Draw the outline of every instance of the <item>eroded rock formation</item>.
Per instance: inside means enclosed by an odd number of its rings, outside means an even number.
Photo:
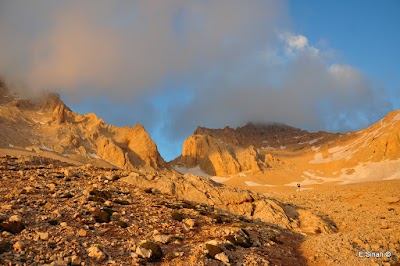
[[[108,125],[94,114],[79,115],[66,106],[57,94],[50,93],[39,99],[31,100],[22,99],[10,93],[2,86],[2,99],[0,113],[1,120],[0,131],[4,137],[0,141],[0,147],[11,147],[24,150],[34,151],[51,152],[61,157],[70,158],[82,163],[89,162],[89,163],[104,162],[116,167],[129,170],[140,168],[155,170],[169,168],[158,152],[157,146],[141,125],[120,128],[112,125]]]

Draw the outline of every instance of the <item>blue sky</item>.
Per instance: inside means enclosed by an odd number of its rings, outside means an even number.
[[[296,31],[306,36],[314,43],[327,46],[336,51],[339,55],[340,60],[360,69],[369,77],[375,80],[398,96],[400,89],[400,32],[398,26],[400,23],[400,2],[396,0],[375,1],[373,0],[356,0],[348,1],[344,0],[328,1],[309,0],[305,1],[294,1],[289,2],[289,10],[293,25]],[[400,100],[395,96],[392,100],[396,109],[400,109]]]
[[[79,113],[94,112],[108,123],[120,126],[142,123],[156,142],[163,157],[169,161],[180,154],[183,141],[199,126],[213,127],[240,126],[250,122],[281,122],[312,131],[322,130],[343,132],[360,129],[374,123],[391,110],[400,109],[400,36],[398,28],[400,24],[400,2],[395,0],[307,1],[258,0],[246,1],[182,1],[178,0],[160,1],[59,1],[40,0],[33,2],[3,1],[0,10],[0,35],[9,37],[0,39],[0,74],[12,82],[23,82],[34,91],[42,89],[58,91],[66,103]]]

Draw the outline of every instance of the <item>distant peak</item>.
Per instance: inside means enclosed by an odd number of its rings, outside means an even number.
[[[208,131],[211,130],[205,127],[198,126],[194,132],[194,134],[203,134]]]
[[[149,135],[146,130],[142,124],[137,124],[133,125],[131,129],[137,132],[142,132],[146,134],[147,135]]]
[[[275,122],[248,122],[245,126],[239,127],[237,128],[264,128],[279,127],[290,128],[294,128],[294,127],[287,125],[283,123]]]
[[[69,111],[71,111],[65,104],[61,99],[59,94],[51,92],[52,93],[47,93],[41,106],[42,109],[45,109],[54,110],[61,107],[66,109]]]

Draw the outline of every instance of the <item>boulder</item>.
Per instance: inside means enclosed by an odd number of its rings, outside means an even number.
[[[225,210],[238,215],[243,215],[251,219],[260,219],[261,221],[273,224],[283,228],[294,229],[306,232],[316,232],[319,230],[323,233],[329,233],[335,230],[332,226],[310,212],[299,210],[299,214],[295,209],[291,210],[289,206],[278,201],[250,191],[238,188],[226,186],[215,182],[210,179],[189,174],[181,175],[161,176],[154,180],[149,180],[142,176],[133,174],[121,179],[121,181],[129,183],[141,188],[146,189],[151,188],[156,189],[162,193],[172,195],[181,200],[190,201],[210,205],[220,209]],[[177,212],[172,214],[172,218],[178,220],[183,220],[184,217]],[[299,229],[299,224],[303,225]]]
[[[163,253],[161,247],[157,244],[153,242],[148,241],[139,245],[136,250],[136,253],[140,256],[146,259],[151,262],[155,262],[160,261],[163,255]]]
[[[87,249],[88,255],[89,257],[94,259],[98,261],[102,261],[106,259],[107,256],[106,255],[98,246],[91,246],[91,247]]]

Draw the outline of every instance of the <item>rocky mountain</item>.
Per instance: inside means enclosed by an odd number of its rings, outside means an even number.
[[[189,172],[194,169],[201,175],[225,177],[224,182],[232,185],[246,187],[251,186],[255,189],[265,189],[269,186],[293,186],[297,184],[306,185],[321,184],[325,182],[338,182],[347,183],[400,178],[400,137],[399,133],[400,125],[400,111],[389,113],[384,119],[361,131],[344,134],[335,134],[321,131],[314,133],[280,124],[270,124],[264,125],[250,124],[235,129],[228,127],[221,129],[210,129],[199,127],[184,143],[181,156],[171,162],[178,171]]]
[[[141,168],[149,170],[165,169],[169,168],[159,153],[156,145],[141,125],[121,128],[106,124],[93,113],[81,115],[74,112],[63,103],[57,94],[49,93],[35,99],[23,99],[8,90],[3,84],[0,93],[0,144],[0,148],[11,150],[16,152],[35,153],[65,161],[74,162],[78,164],[89,163],[101,166],[114,167],[130,170]]]
[[[186,140],[182,156],[171,163],[179,171],[195,170],[201,174],[220,175],[225,177],[206,177],[175,171],[161,158],[156,146],[142,126],[120,128],[106,124],[94,114],[79,115],[68,108],[57,95],[49,93],[32,99],[23,99],[0,83],[0,236],[0,265],[7,265],[230,265],[399,265],[399,234],[397,228],[400,201],[398,196],[399,180],[391,180],[338,186],[329,184],[307,192],[313,184],[321,184],[327,180],[345,183],[398,178],[400,112],[394,112],[370,128],[345,135],[322,132],[312,133],[280,124],[259,125],[251,124],[238,128],[212,129],[200,128]],[[382,256],[369,258],[358,256],[360,251],[386,252]],[[297,181],[302,184],[302,188],[296,190]]]
[[[329,232],[333,230],[323,221],[309,212],[306,216],[314,217],[315,225],[308,228],[307,222],[301,222],[299,212],[281,203],[261,197],[255,193],[221,185],[206,178],[189,175],[183,176],[169,168],[158,152],[157,147],[141,125],[130,127],[120,128],[106,124],[94,114],[79,115],[66,106],[56,94],[47,94],[34,100],[21,99],[3,87],[1,98],[0,113],[2,120],[0,124],[0,132],[2,136],[0,143],[0,153],[30,156],[38,156],[57,160],[76,165],[90,164],[113,169],[119,169],[129,171],[141,171],[144,175],[133,173],[122,180],[147,189],[152,188],[182,200],[188,200],[217,207],[238,215],[243,215],[252,219],[257,219],[301,232]],[[247,154],[257,154],[254,150],[249,149],[243,153],[241,158],[250,165],[255,163],[251,158],[247,158]],[[169,174],[163,176],[164,171]]]
[[[275,123],[267,124],[254,124],[250,123],[244,126],[235,129],[228,127],[221,129],[210,129],[202,127],[197,128],[193,135],[185,140],[182,151],[182,155],[172,162],[173,165],[183,165],[188,168],[199,166],[207,175],[225,176],[234,175],[243,172],[258,174],[266,173],[272,168],[276,162],[275,154],[280,150],[285,151],[298,151],[305,148],[309,144],[318,144],[332,139],[338,134],[333,134],[325,132],[310,133],[310,132],[282,124]]]

